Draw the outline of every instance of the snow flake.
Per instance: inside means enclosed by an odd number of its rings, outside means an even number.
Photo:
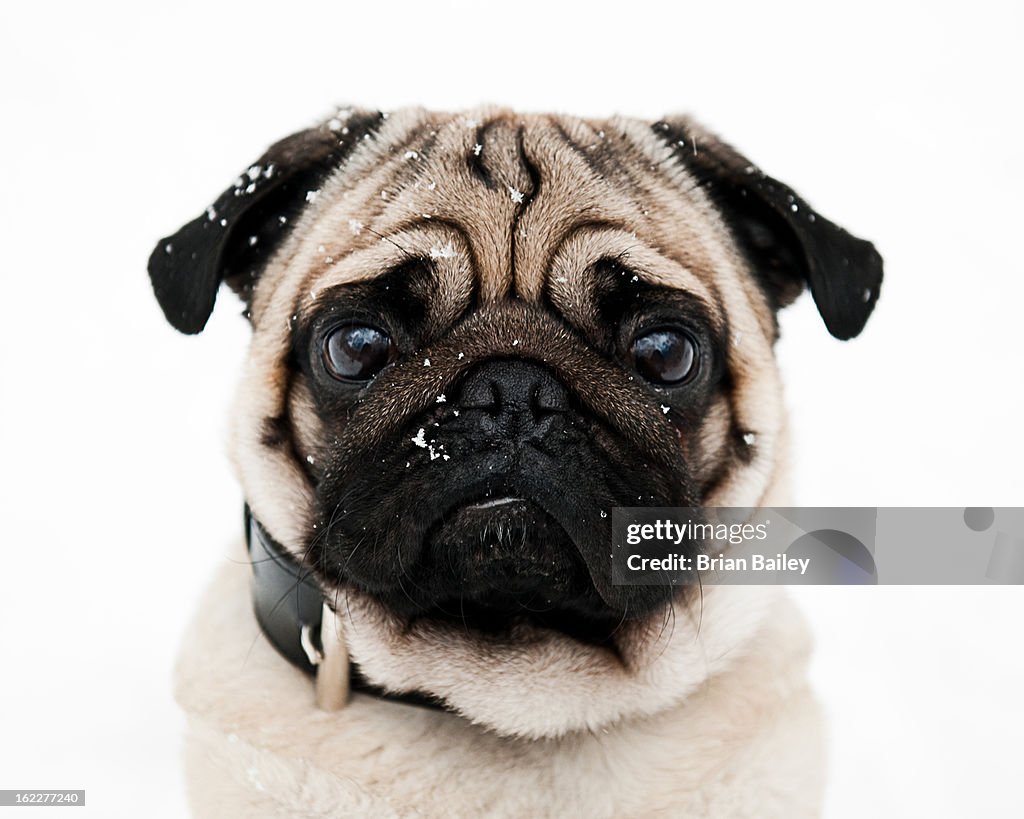
[[[306,457],[306,461],[311,465],[315,463],[315,459],[313,455],[307,455]]]
[[[363,229],[363,225],[362,222],[356,219],[349,219],[348,222],[348,227],[353,236],[359,235]]]
[[[305,199],[306,203],[311,203],[315,201],[319,194],[319,190],[311,190],[306,192]]]
[[[418,152],[414,150],[410,150],[404,153],[404,159],[409,160],[417,159],[419,156]]]
[[[425,428],[420,428],[416,436],[411,439],[416,446],[420,448],[428,448],[428,445],[425,439]]]
[[[429,358],[425,358],[423,362],[423,366],[426,367],[432,366]]]
[[[524,199],[524,193],[511,186],[507,186],[510,194],[511,199],[514,203],[519,204],[523,203]]]
[[[432,259],[444,259],[456,257],[458,254],[450,239],[445,245],[441,246],[435,244],[431,247],[429,252]]]
[[[753,446],[756,441],[756,434],[752,432],[748,432],[743,435],[743,439],[744,443],[748,446]]]
[[[327,122],[327,126],[330,130],[335,131],[342,130],[342,133],[347,133],[348,129],[344,127],[344,122],[348,120],[352,114],[352,109],[348,108],[340,108],[332,118]]]
[[[473,151],[474,155],[479,157],[481,154],[483,146],[479,143],[475,143],[473,147]]]
[[[440,394],[436,397],[436,403],[444,403],[447,401],[446,396],[444,393]]]
[[[246,774],[249,781],[257,790],[262,792],[266,790],[266,786],[261,782],[258,769],[254,766],[252,766],[246,769]]]
[[[661,405],[660,407],[663,414],[668,415],[671,409],[670,407],[665,405]]]

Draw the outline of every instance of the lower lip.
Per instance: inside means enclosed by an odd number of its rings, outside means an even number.
[[[474,509],[489,509],[506,505],[523,502],[524,498],[510,497],[505,497],[494,499],[472,504],[465,508]]]

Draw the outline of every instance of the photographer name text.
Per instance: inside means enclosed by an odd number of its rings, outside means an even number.
[[[794,558],[780,553],[773,556],[756,554],[745,557],[728,557],[723,554],[716,556],[705,554],[690,555],[670,554],[657,558],[644,557],[637,554],[630,554],[626,561],[626,566],[630,571],[643,572],[652,571],[675,572],[706,571],[729,572],[789,572],[804,575],[808,569],[811,562],[810,558]]]

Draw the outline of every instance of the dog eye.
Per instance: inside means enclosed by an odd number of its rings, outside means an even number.
[[[328,334],[324,343],[323,359],[328,372],[337,379],[348,381],[362,381],[369,380],[394,359],[395,346],[390,336],[378,328],[362,325],[349,325],[337,328]]]
[[[645,379],[658,384],[678,385],[694,375],[697,369],[698,359],[696,344],[688,333],[675,329],[667,328],[645,332],[634,339],[630,348],[630,356],[633,366]]]

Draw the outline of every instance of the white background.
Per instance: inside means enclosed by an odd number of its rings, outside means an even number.
[[[149,289],[144,264],[155,241],[195,215],[271,142],[346,101],[386,109],[406,104],[461,108],[485,101],[591,115],[693,112],[840,224],[876,242],[887,262],[881,301],[863,337],[844,345],[829,338],[807,297],[785,313],[779,350],[794,420],[797,500],[806,505],[1019,505],[1024,503],[1024,402],[1021,313],[1024,289],[1019,233],[1022,214],[1021,13],[1016,3],[897,4],[689,3],[424,2],[413,4],[196,4],[177,1],[147,10],[139,3],[5,3],[0,14],[0,211],[1,547],[0,583],[0,788],[86,788],[92,816],[177,816],[186,812],[178,760],[182,720],[171,697],[170,676],[177,641],[201,588],[240,531],[241,498],[223,454],[229,400],[248,333],[228,292],[204,335],[186,339],[165,324]],[[818,638],[813,677],[830,717],[832,765],[827,816],[1022,816],[1024,593],[1019,588],[827,589],[799,593]]]

